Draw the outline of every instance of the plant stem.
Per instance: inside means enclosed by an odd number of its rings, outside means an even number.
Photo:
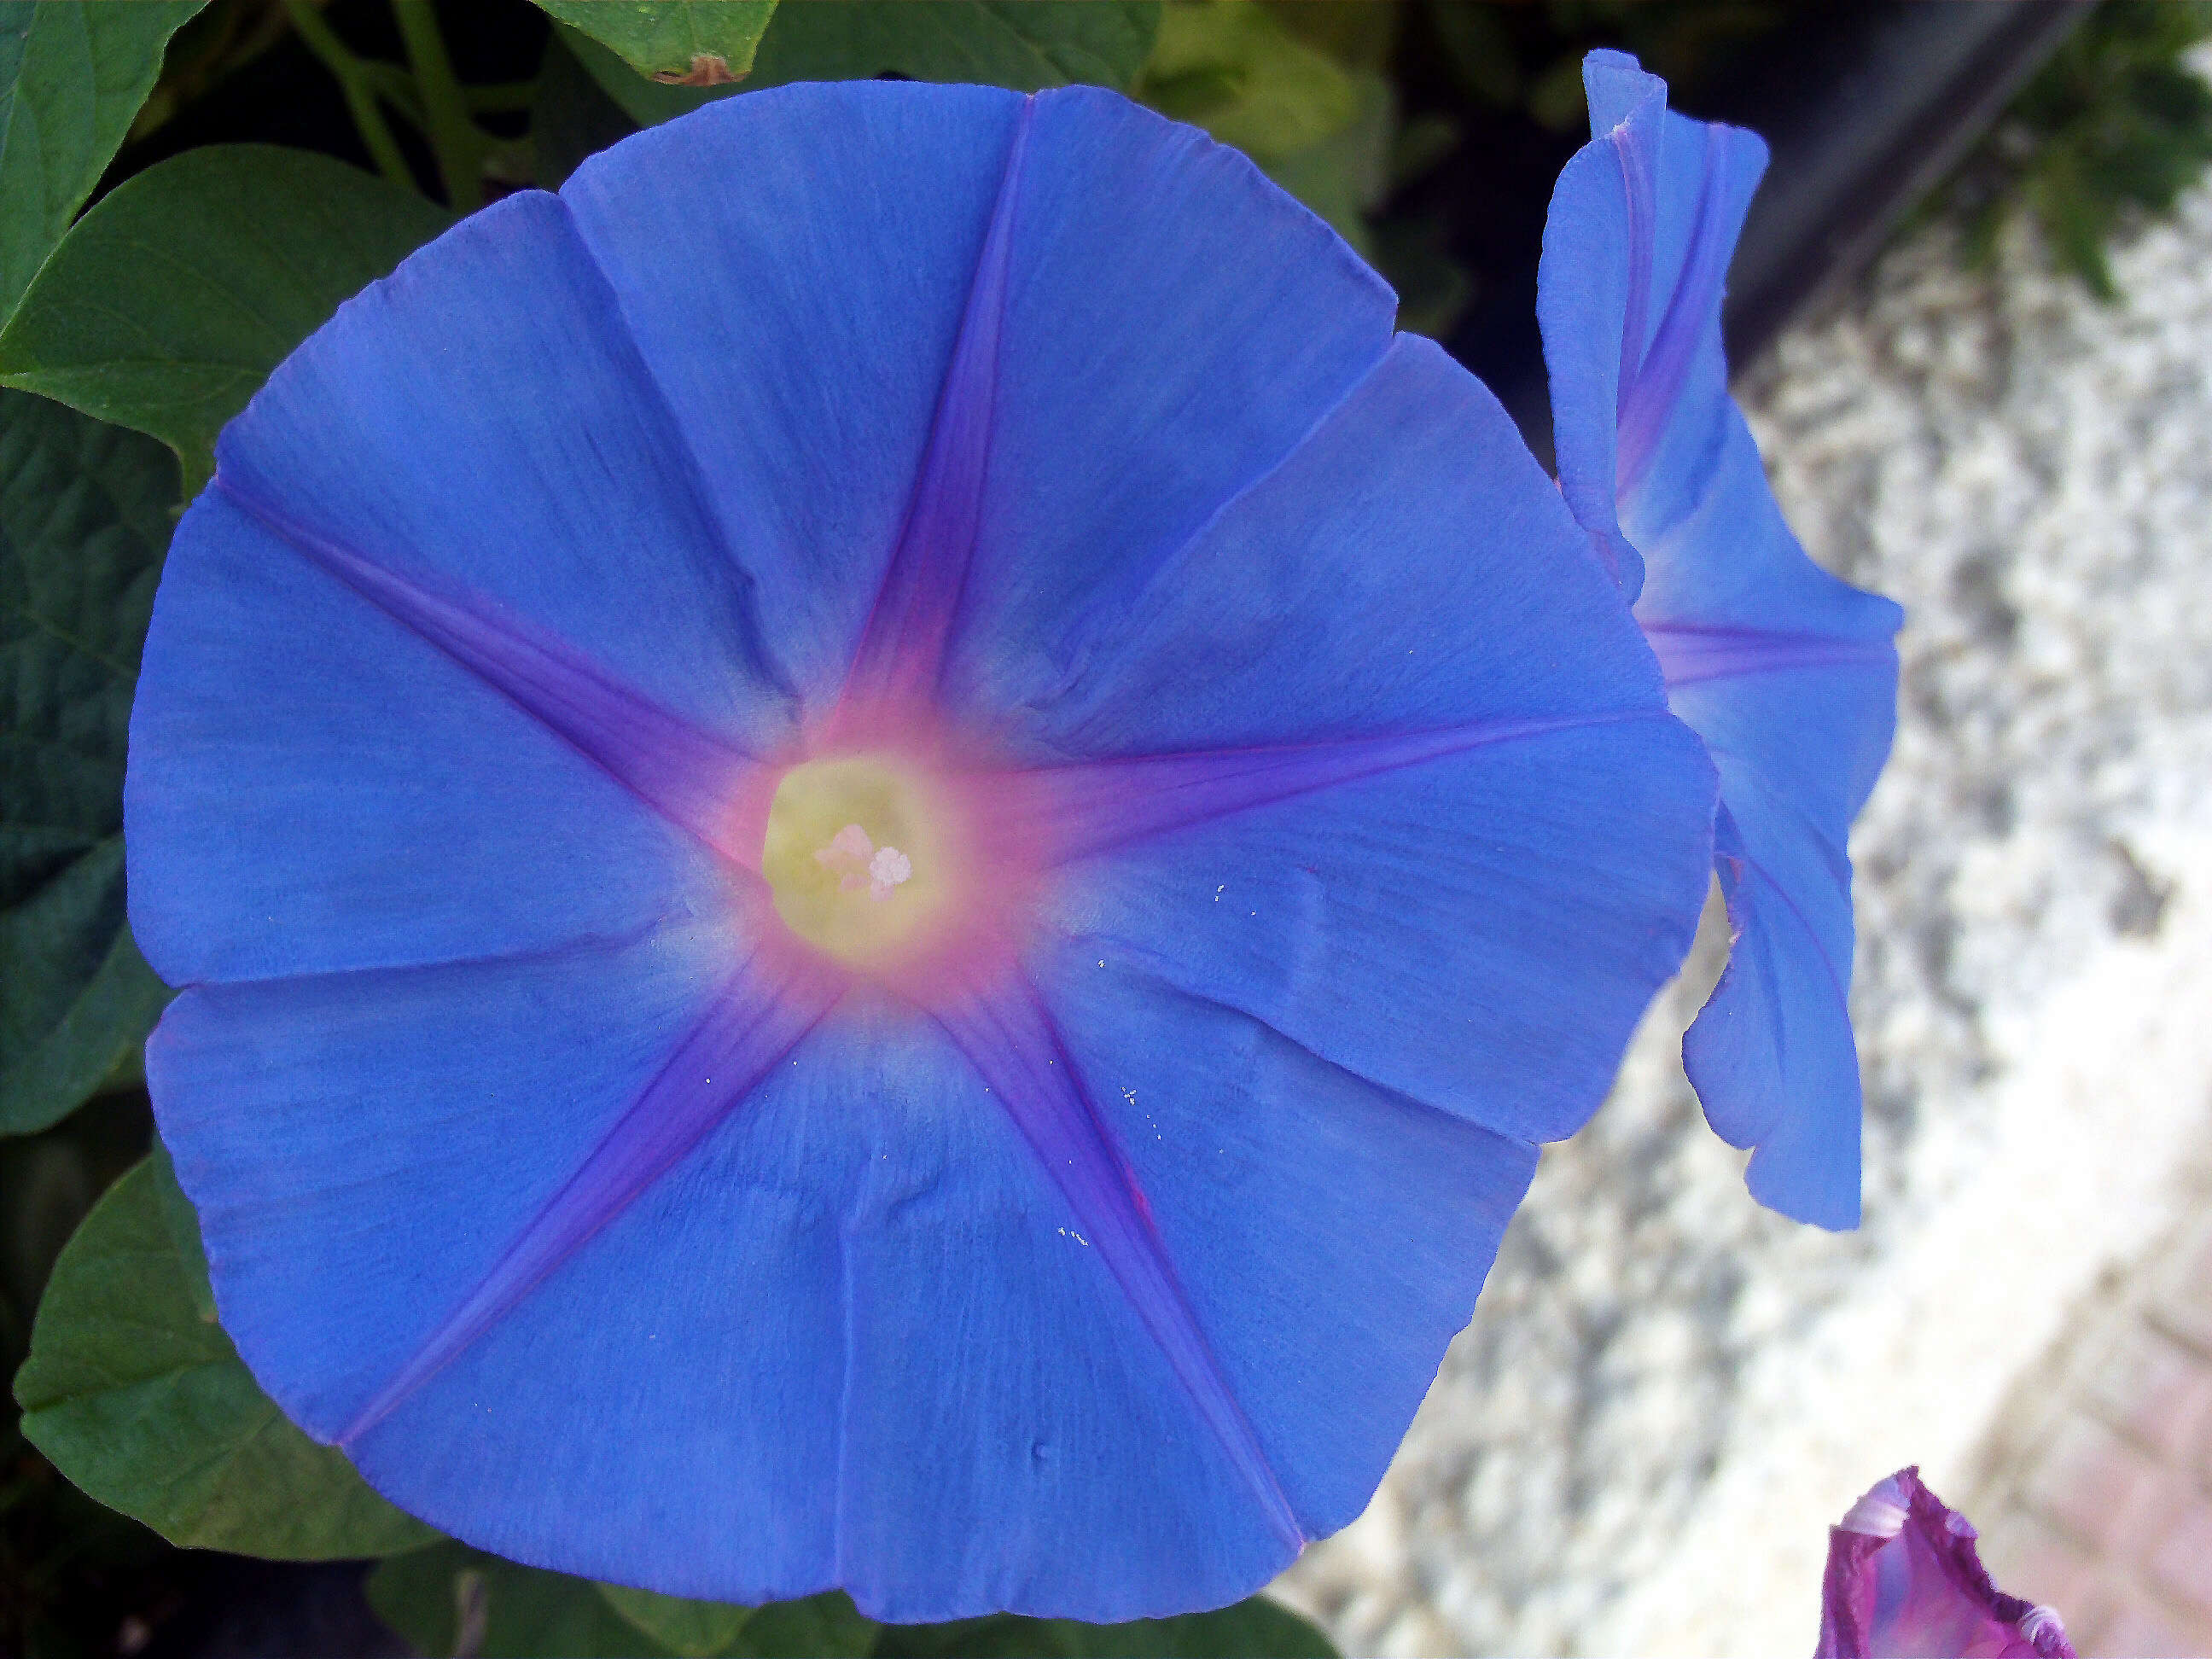
[[[379,106],[367,64],[350,51],[307,0],[283,0],[294,28],[307,46],[337,80],[362,139],[381,174],[390,181],[410,191],[417,188],[414,177]]]
[[[471,211],[483,204],[481,169],[489,141],[470,118],[466,97],[455,76],[428,0],[392,0],[392,10],[405,46],[425,116],[424,131],[435,156],[449,204],[457,213]]]

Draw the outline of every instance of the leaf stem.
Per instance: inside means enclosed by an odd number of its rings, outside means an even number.
[[[403,188],[416,190],[416,180],[377,102],[378,90],[369,72],[371,66],[350,51],[307,0],[283,0],[285,11],[303,43],[337,80],[363,143],[383,177]]]
[[[470,212],[483,204],[481,169],[489,141],[470,118],[467,99],[453,71],[429,0],[392,0],[392,9],[404,44],[425,116],[424,131],[435,156],[449,206],[458,213]]]

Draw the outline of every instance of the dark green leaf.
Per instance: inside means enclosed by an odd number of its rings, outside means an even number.
[[[631,1625],[684,1659],[708,1659],[725,1651],[736,1640],[755,1610],[744,1605],[689,1600],[628,1587],[602,1584],[596,1586],[607,1602]]]
[[[534,155],[534,181],[545,189],[558,189],[584,159],[638,130],[639,124],[600,86],[599,78],[584,66],[569,43],[579,42],[584,49],[609,56],[586,37],[557,27],[551,31],[542,58],[532,107],[530,141]],[[618,64],[602,71],[611,74]]]
[[[994,84],[1026,91],[1079,82],[1125,88],[1144,64],[1159,26],[1160,6],[1123,0],[860,0],[856,3],[829,5],[803,3],[782,9],[763,41],[749,88],[801,80],[861,78],[894,73],[918,80]]]
[[[888,75],[918,80],[1001,85],[1025,91],[1077,82],[1126,88],[1143,66],[1159,23],[1158,0],[854,0],[832,4],[805,1],[781,8],[763,35],[750,75],[741,86],[710,89],[657,85],[629,73],[617,55],[592,40],[568,33],[566,43],[605,90],[640,125],[652,125],[690,111],[713,97],[794,82],[869,78]]]
[[[154,1184],[157,1207],[176,1255],[180,1273],[191,1293],[195,1313],[204,1323],[216,1323],[218,1316],[212,1291],[198,1213],[179,1183],[171,1157],[157,1138],[152,1155],[147,1159],[149,1176]]]
[[[743,79],[752,67],[756,49],[776,9],[775,0],[658,0],[647,4],[629,0],[536,0],[541,9],[560,21],[583,32],[614,52],[632,70],[657,82],[701,87],[724,85]]]
[[[631,1624],[672,1652],[689,1659],[859,1659],[871,1652],[879,1627],[860,1614],[846,1595],[837,1591],[761,1607],[692,1601],[603,1583],[597,1589]]]
[[[418,1548],[438,1535],[374,1493],[338,1450],[313,1443],[258,1388],[191,1281],[197,1264],[183,1259],[155,1170],[144,1164],[124,1176],[93,1210],[57,1261],[33,1331],[31,1353],[15,1382],[25,1435],[70,1479],[92,1496],[183,1545],[283,1559],[346,1559]]]
[[[134,3],[73,3],[11,0],[0,6],[0,319],[5,318],[94,188],[155,82],[169,35],[204,5],[205,0],[138,0]]]
[[[0,392],[0,1133],[23,1133],[54,1122],[95,1090],[140,1044],[168,995],[138,955],[125,925],[121,803],[127,727],[140,651],[176,493],[176,465],[159,444],[22,392]]]
[[[1296,1613],[1263,1596],[1255,1596],[1221,1610],[1174,1618],[1101,1626],[1006,1615],[936,1626],[885,1626],[876,1650],[877,1659],[1335,1659],[1335,1650],[1318,1628]]]
[[[0,384],[40,392],[94,416],[150,434],[171,445],[184,462],[186,494],[196,493],[210,471],[213,439],[283,357],[349,296],[451,222],[423,199],[324,155],[270,146],[236,145],[191,149],[123,183],[70,231],[0,336]]]
[[[375,1611],[419,1651],[431,1656],[465,1653],[484,1659],[672,1659],[670,1652],[617,1613],[597,1585],[587,1580],[526,1567],[449,1541],[385,1562],[368,1579],[368,1595]]]
[[[855,1659],[871,1654],[882,1628],[860,1613],[846,1594],[836,1591],[757,1607],[745,1624],[736,1642],[724,1650],[723,1659]]]
[[[1364,256],[1372,260],[1375,252],[1364,215],[1379,204],[1388,186],[1390,148],[1396,127],[1395,99],[1391,85],[1377,74],[1361,70],[1350,79],[1357,95],[1355,119],[1347,126],[1304,148],[1263,159],[1261,165],[1272,179],[1325,220]]]
[[[1274,11],[1254,0],[1182,0],[1164,9],[1156,46],[1132,94],[1172,117],[1203,126],[1219,141],[1239,147],[1264,166],[1313,147],[1352,126],[1361,110],[1361,88],[1340,64],[1286,29]]]

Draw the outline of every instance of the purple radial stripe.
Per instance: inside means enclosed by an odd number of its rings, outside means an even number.
[[[459,664],[593,762],[641,801],[723,856],[747,868],[757,868],[758,848],[738,843],[732,803],[759,763],[621,683],[564,641],[464,598],[442,595],[307,531],[218,474],[215,487],[309,561]]]
[[[1664,112],[1650,127],[1639,127],[1631,116],[1608,134],[1621,167],[1626,209],[1628,266],[1616,396],[1616,416],[1629,406],[1643,359],[1656,232],[1656,183],[1653,152],[1663,131]]]
[[[1801,669],[1839,666],[1887,666],[1894,662],[1894,647],[1886,640],[1871,640],[1674,623],[1650,623],[1644,629],[1670,689],[1727,678]]]
[[[1662,709],[1649,708],[1520,720],[1483,722],[1428,732],[1302,744],[1196,751],[1097,761],[1034,771],[1034,834],[1054,862],[1095,855],[1127,843],[1319,790],[1488,746],[1538,739],[1559,732],[1670,717]]]
[[[969,294],[956,348],[944,382],[912,500],[865,629],[845,695],[850,702],[891,702],[934,691],[945,659],[977,537],[994,422],[1000,338],[1006,302],[1013,207],[1036,102],[1025,100],[1015,129],[990,222]]]
[[[1733,246],[1724,208],[1729,179],[1728,151],[1721,128],[1708,125],[1704,130],[1704,166],[1687,252],[1661,323],[1620,405],[1616,495],[1626,496],[1641,480],[1657,449],[1659,439],[1686,380],[1697,349],[1708,327],[1717,327],[1720,298]]]
[[[1084,1244],[1096,1250],[1186,1390],[1200,1420],[1246,1482],[1271,1525],[1295,1551],[1306,1537],[1181,1287],[1133,1170],[1086,1092],[1061,1039],[1031,985],[1018,980],[934,1015],[992,1089],[1069,1205]]]
[[[441,1320],[416,1351],[336,1438],[343,1446],[368,1433],[493,1326],[696,1146],[830,1008],[842,988],[830,976],[805,968],[763,970],[755,958],[734,976],[613,1127],[504,1251],[480,1283]]]

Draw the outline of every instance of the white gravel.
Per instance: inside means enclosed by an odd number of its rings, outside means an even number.
[[[1896,754],[1854,838],[1861,938],[1854,1009],[1868,1084],[1866,1225],[1849,1237],[1802,1229],[1753,1206],[1739,1184],[1741,1159],[1705,1130],[1675,1060],[1676,1041],[1719,966],[1716,936],[1653,1011],[1606,1109],[1576,1141],[1550,1150],[1485,1291],[1367,1516],[1311,1551],[1277,1586],[1356,1654],[1783,1654],[1812,1648],[1826,1528],[1868,1484],[1916,1461],[1939,1492],[1965,1493],[1999,1400],[2062,1334],[2068,1310],[2172,1219],[2183,1165],[2212,1140],[2212,190],[2116,258],[2124,302],[2108,309],[2019,249],[1993,281],[1961,274],[1937,231],[1893,252],[1842,309],[1788,336],[1741,390],[1785,508],[1814,557],[1908,608]]]

